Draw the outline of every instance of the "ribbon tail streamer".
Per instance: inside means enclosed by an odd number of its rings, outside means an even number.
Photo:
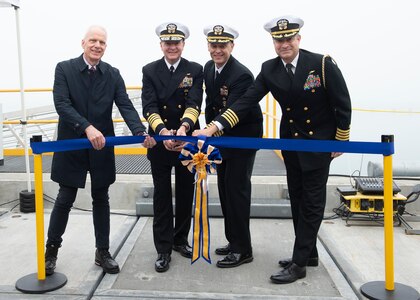
[[[199,259],[200,255],[201,245],[201,224],[200,220],[201,216],[201,211],[202,207],[201,206],[201,202],[202,188],[200,183],[196,182],[195,186],[194,201],[194,207],[193,230],[193,238],[192,247],[193,251],[191,260],[191,264],[192,264]],[[195,177],[197,178],[198,174],[196,173]]]

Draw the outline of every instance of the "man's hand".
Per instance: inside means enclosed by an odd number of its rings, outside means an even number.
[[[177,131],[176,130],[176,135],[179,136],[186,136],[186,127],[182,125],[181,125]]]
[[[170,151],[174,151],[174,146],[175,148],[176,144],[174,140],[164,140],[163,143],[166,149]],[[165,128],[161,130],[160,135],[167,135],[171,136],[174,135],[174,131],[173,130],[169,130]]]
[[[332,152],[331,154],[331,158],[336,158],[342,155],[344,153],[338,152]]]
[[[146,148],[151,148],[155,146],[156,144],[156,142],[154,138],[150,136],[146,133],[144,133],[143,136],[145,136],[145,141],[144,139],[143,146]]]
[[[192,136],[199,136],[201,135],[210,137],[215,133],[219,130],[218,129],[216,125],[215,125],[210,126],[210,127],[198,130],[194,130],[192,134]]]
[[[185,146],[186,142],[180,141],[174,141],[173,150],[173,151],[177,151],[180,152],[183,148]],[[182,124],[176,132],[176,136],[186,136],[186,127],[183,125]]]
[[[102,133],[98,130],[92,125],[89,125],[85,130],[85,132],[89,141],[90,141],[92,145],[95,150],[101,150],[105,145],[105,138]]]

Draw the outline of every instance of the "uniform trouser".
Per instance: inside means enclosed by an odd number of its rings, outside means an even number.
[[[192,213],[192,207],[194,191],[194,175],[185,167],[181,165],[175,167],[175,227],[173,219],[172,191],[171,186],[171,171],[173,166],[154,162],[151,162],[152,175],[154,184],[153,207],[154,212],[153,227],[153,234],[155,247],[158,253],[172,253],[172,245],[181,245],[188,244],[188,235],[190,230]]]
[[[295,233],[295,238],[292,261],[300,266],[306,266],[309,258],[318,257],[316,246],[317,235],[323,218],[326,201],[326,187],[329,171],[329,163],[320,168],[307,171],[303,171],[299,163],[296,152],[289,152],[285,158],[285,162],[287,174],[287,180],[291,205],[294,229]]]
[[[76,198],[78,188],[70,187],[60,184],[59,190],[55,204],[51,213],[48,234],[47,245],[51,245],[60,246],[63,240],[62,237],[65,231],[68,221],[70,211]],[[109,186],[106,187],[91,189],[93,222],[94,226],[96,244],[96,248],[103,249],[109,249],[110,217],[110,212],[108,191]]]
[[[225,235],[230,245],[231,250],[236,253],[248,254],[252,254],[252,250],[250,230],[250,215],[251,193],[251,178],[256,152],[249,154],[244,154],[238,157],[230,157],[217,166],[218,186],[220,201],[222,210],[224,217]]]

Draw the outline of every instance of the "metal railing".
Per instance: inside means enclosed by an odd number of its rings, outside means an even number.
[[[53,105],[49,106],[44,106],[31,109],[27,109],[27,119],[26,124],[28,137],[35,135],[42,135],[43,141],[56,141],[57,133],[58,116]],[[9,113],[5,113],[3,123],[3,139],[4,155],[23,155],[24,140],[23,139],[23,124],[20,111],[17,111]],[[277,137],[279,117],[277,115],[277,108],[278,104],[269,93],[265,98],[265,110],[263,111],[264,119],[264,137]],[[130,135],[130,132],[116,107],[114,107],[113,113],[114,129],[117,136],[125,136]],[[141,112],[141,105],[140,96],[141,86],[126,86],[134,105],[137,110]],[[141,148],[123,147],[125,148],[116,148],[116,153],[131,154],[146,153],[146,150]],[[25,93],[43,93],[52,92],[52,88],[33,88],[29,89],[25,89]],[[20,89],[2,89],[0,93],[19,93]],[[144,118],[141,122],[146,122]],[[275,152],[280,154],[280,150]]]
[[[8,113],[4,113],[3,126],[3,141],[4,155],[24,155],[24,151],[23,126],[26,126],[28,138],[34,135],[42,135],[43,141],[51,141],[56,140],[57,132],[58,116],[53,105],[43,106],[26,110],[27,114],[27,119],[25,123],[21,119],[21,111],[16,111]],[[129,135],[130,132],[116,107],[114,107],[113,112],[114,129],[117,135]],[[139,93],[142,87],[136,86],[129,86],[127,89],[135,107],[139,112],[141,109],[141,103]],[[126,149],[118,149],[117,153],[141,154],[146,153],[146,150],[138,147],[134,148]],[[35,89],[26,89],[25,92],[30,93],[41,93],[52,92],[51,88],[37,88]],[[15,89],[3,89],[0,93],[17,93],[21,90]],[[141,122],[146,122],[143,118]],[[134,90],[137,94],[133,93]]]

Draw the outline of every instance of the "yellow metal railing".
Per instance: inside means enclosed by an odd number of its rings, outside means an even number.
[[[139,155],[143,154],[143,155],[147,154],[147,149],[139,146],[140,147],[115,147],[113,152],[117,155]],[[23,156],[25,155],[24,150],[23,148],[10,148],[6,149],[3,149],[3,155],[6,156]],[[33,155],[32,150],[28,148],[28,155]],[[50,152],[46,152],[48,153],[43,153],[43,155],[51,155],[54,153]]]
[[[24,92],[51,92],[54,90],[51,88],[33,88],[29,89],[24,89]],[[13,93],[20,92],[20,89],[0,89],[0,93]],[[143,88],[140,86],[126,86],[126,89],[129,90],[140,90]]]
[[[276,100],[270,95],[272,94],[267,94],[265,97],[265,111],[263,111],[264,121],[264,130],[263,137],[268,138],[277,138],[277,133],[279,129],[280,116],[279,118],[277,115],[277,108],[278,104]],[[282,159],[283,159],[281,152],[281,150],[274,150],[275,153]],[[271,124],[271,134],[270,131],[270,122]]]
[[[114,152],[118,155],[124,154],[128,155],[133,154],[146,154],[147,150],[142,147],[116,147]],[[25,155],[23,148],[7,148],[3,150],[4,156],[21,156]],[[26,120],[26,124],[54,124],[58,123],[58,119],[40,120],[41,119],[36,120],[32,119],[33,120]],[[28,88],[23,91],[29,93],[51,92],[54,90],[51,88]],[[3,120],[3,125],[20,125],[22,124],[21,120]],[[21,89],[0,89],[0,93],[19,93]],[[140,90],[143,88],[140,86],[127,86],[126,89],[129,90]],[[115,123],[122,123],[125,121],[121,118],[114,118],[113,121]],[[29,155],[33,155],[31,149],[28,150]],[[140,121],[144,122],[146,121],[143,117]],[[43,155],[52,155],[52,153],[46,153]]]
[[[278,109],[278,104],[271,94],[267,94],[265,97],[265,110],[263,111],[264,121],[264,130],[263,137],[268,138],[277,138],[278,134],[280,118],[277,113]],[[392,110],[367,109],[357,108],[353,108],[353,111],[367,112],[372,113],[393,113],[416,114],[420,114],[420,112],[416,111]],[[141,148],[126,147],[128,148],[115,148],[115,154],[145,154],[147,149]],[[58,119],[53,119],[49,120],[27,120],[26,124],[48,124],[57,123]],[[24,150],[19,148],[17,149],[4,149],[4,155],[24,155]],[[52,92],[53,88],[30,88],[23,91],[32,93],[37,92]],[[21,120],[4,120],[2,124],[9,125],[21,125]],[[0,93],[13,93],[20,92],[20,89],[0,89]],[[142,86],[127,86],[126,90],[141,90]],[[116,123],[121,123],[125,121],[121,118],[116,118],[112,121]],[[280,150],[275,150],[275,153],[282,158]],[[144,117],[141,122],[145,122]]]
[[[277,115],[277,103],[270,94],[267,94],[265,98],[266,109],[263,113],[264,117],[264,123],[265,123],[263,136],[277,138],[278,124],[280,119]],[[125,154],[125,155],[134,154],[147,154],[147,149],[140,147],[116,147],[114,152],[118,155]],[[19,156],[24,155],[24,149],[20,148],[9,149],[11,148],[2,150],[5,156]],[[53,124],[58,123],[58,119],[40,120],[41,119],[33,120],[26,120],[26,124]],[[23,90],[29,93],[48,92],[52,92],[53,88],[31,88]],[[3,120],[3,125],[20,125],[22,124],[21,120]],[[0,89],[0,93],[15,93],[20,92],[20,89]],[[141,90],[142,86],[127,86],[126,90]],[[125,121],[121,118],[114,118],[113,123],[122,123]],[[275,150],[275,153],[281,157],[281,150]],[[29,155],[33,155],[31,149],[29,149]],[[44,155],[52,155],[52,153],[44,153]],[[146,121],[143,117],[142,122]]]
[[[58,119],[50,119],[48,120],[27,120],[26,123],[29,124],[51,124],[58,123]],[[20,125],[22,121],[18,120],[5,120],[4,119],[3,124]],[[125,119],[121,118],[114,118],[113,121],[115,123],[123,123]],[[143,118],[140,120],[143,122],[147,121]]]
[[[146,154],[147,152],[146,148],[140,147],[124,147],[126,148],[119,147],[115,147],[114,152],[118,155],[129,155]],[[26,154],[23,148],[7,148],[3,150],[3,156],[22,156]],[[54,119],[50,120],[27,120],[27,124],[51,124],[58,123],[58,119]],[[20,120],[4,120],[2,124],[17,125],[21,124]],[[122,123],[125,121],[121,118],[116,118],[112,120],[115,123]],[[33,155],[31,149],[28,149],[28,154]],[[44,155],[51,155],[54,153],[44,153]],[[145,122],[144,117],[140,121]]]

